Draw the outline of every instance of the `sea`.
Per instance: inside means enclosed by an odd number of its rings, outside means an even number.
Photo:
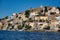
[[[0,40],[60,40],[60,32],[34,32],[22,31],[10,31],[4,30],[0,30]]]

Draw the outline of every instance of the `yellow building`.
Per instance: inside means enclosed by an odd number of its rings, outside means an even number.
[[[35,20],[39,20],[41,18],[39,16],[35,16],[34,18]]]
[[[40,16],[40,19],[44,19],[44,20],[48,19],[48,16]]]

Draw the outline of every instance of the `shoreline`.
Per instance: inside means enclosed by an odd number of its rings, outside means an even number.
[[[60,32],[60,31],[48,30],[0,30],[1,31],[14,31],[25,32]]]

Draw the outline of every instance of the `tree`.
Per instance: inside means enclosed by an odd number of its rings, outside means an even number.
[[[56,8],[59,9],[60,12],[60,7],[58,7]]]
[[[16,14],[16,19],[18,16],[18,14]]]
[[[50,30],[50,26],[48,26],[42,29]]]
[[[31,28],[31,26],[27,25],[25,27],[27,30]]]
[[[38,20],[41,22],[42,22],[42,19]]]
[[[25,13],[26,17],[28,18],[30,14],[29,15],[30,11],[31,10],[26,10]]]
[[[0,21],[2,20],[1,18]]]
[[[22,29],[23,27],[20,25],[17,26],[18,29]]]
[[[33,22],[32,18],[29,18],[29,22]]]
[[[14,29],[14,26],[11,26],[10,30]]]
[[[59,29],[60,27],[60,25],[56,25],[58,26]]]
[[[39,12],[38,11],[40,17],[41,16],[43,15]]]
[[[5,19],[8,19],[8,16],[6,16]]]
[[[46,6],[45,8],[45,12],[47,12],[48,11]]]
[[[18,18],[21,19],[21,17]]]
[[[21,14],[20,12],[19,14]]]
[[[53,12],[50,12],[50,15],[55,15],[57,13]]]

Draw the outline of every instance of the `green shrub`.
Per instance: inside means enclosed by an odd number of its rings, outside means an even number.
[[[22,29],[23,27],[20,25],[17,26],[18,29]]]

